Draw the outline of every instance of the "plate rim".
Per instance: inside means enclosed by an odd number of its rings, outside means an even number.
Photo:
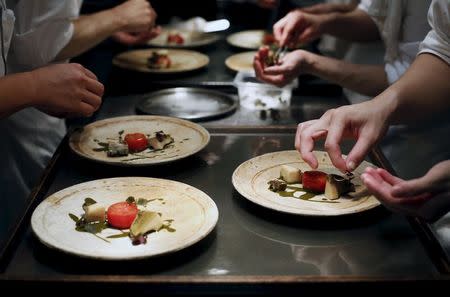
[[[131,115],[125,116],[114,117],[96,121],[84,126],[79,129],[75,129],[70,135],[68,140],[70,149],[79,156],[87,159],[93,161],[104,164],[113,165],[123,167],[137,167],[154,166],[161,165],[177,161],[194,155],[205,148],[209,144],[211,136],[207,129],[200,125],[191,121],[179,118],[166,116],[152,115]],[[97,123],[101,123],[119,119],[133,119],[137,117],[142,118],[157,118],[174,120],[179,121],[187,122],[198,129],[196,129],[203,137],[207,137],[203,144],[196,149],[191,152],[180,158],[177,158],[159,161],[160,162],[138,163],[130,163],[122,162],[115,160],[108,161],[95,158],[78,150],[75,148],[73,138],[77,135],[83,133],[84,128],[89,126],[93,126]]]
[[[107,261],[130,261],[142,259],[148,259],[174,253],[194,245],[205,238],[216,228],[219,217],[219,212],[216,202],[207,194],[201,190],[188,184],[173,180],[149,177],[135,176],[127,176],[125,177],[116,177],[92,180],[76,184],[62,189],[48,196],[38,204],[31,215],[30,222],[32,232],[37,239],[43,244],[49,248],[62,252],[62,253],[79,257],[86,259],[102,260]],[[44,206],[44,202],[46,201],[54,195],[71,188],[87,184],[108,180],[137,179],[135,178],[150,180],[154,180],[178,184],[189,187],[201,193],[205,197],[209,199],[208,201],[212,206],[212,213],[211,213],[213,220],[211,224],[202,235],[179,246],[179,247],[170,249],[161,253],[150,255],[140,255],[123,258],[124,257],[100,256],[94,256],[82,253],[77,253],[73,251],[60,248],[45,239],[41,237],[35,229],[38,223],[36,220],[39,213]]]
[[[229,35],[228,35],[226,39],[228,44],[235,47],[250,50],[258,50],[258,49],[260,46],[255,47],[245,46],[240,45],[233,42],[232,43],[232,38],[233,38],[238,35],[244,33],[257,33],[261,32],[264,34],[266,31],[263,29],[252,29],[248,30],[244,30],[233,33]]]
[[[165,74],[169,75],[170,74],[187,73],[201,69],[207,67],[210,63],[210,59],[208,55],[194,50],[176,48],[160,47],[153,47],[151,48],[130,50],[122,52],[114,56],[112,60],[113,65],[120,68],[143,73],[158,74]],[[152,52],[158,50],[166,50],[170,52],[184,52],[188,54],[194,55],[202,59],[202,63],[195,67],[187,69],[175,69],[171,68],[165,69],[153,69],[148,67],[144,70],[134,68],[129,65],[136,65],[136,64],[120,61],[121,57],[132,52]],[[144,66],[139,64],[138,66]]]
[[[143,102],[150,99],[149,96],[153,96],[166,93],[171,94],[170,92],[175,93],[178,91],[191,91],[201,93],[211,94],[215,94],[223,98],[227,98],[232,104],[228,108],[221,112],[213,115],[199,117],[195,118],[196,117],[190,118],[179,118],[190,121],[196,120],[206,120],[211,119],[225,115],[230,113],[237,109],[238,105],[238,101],[236,100],[230,95],[224,92],[213,90],[195,87],[175,87],[173,88],[169,88],[163,89],[145,94],[140,97],[142,97],[136,105],[136,109],[143,113],[148,114],[147,112],[143,110],[142,106]]]
[[[246,199],[258,205],[270,210],[292,215],[308,217],[336,217],[350,215],[360,213],[372,209],[381,205],[381,203],[375,198],[378,203],[362,209],[355,212],[333,213],[325,215],[321,215],[317,213],[300,213],[296,211],[292,210],[292,211],[286,208],[282,209],[277,209],[273,207],[267,202],[255,199],[242,188],[237,181],[237,176],[242,167],[246,165],[251,161],[257,158],[261,158],[265,156],[274,155],[281,153],[288,152],[294,152],[299,153],[295,150],[283,150],[281,151],[272,152],[256,156],[243,162],[233,171],[232,178],[232,182],[233,186],[238,193]],[[314,152],[321,153],[327,153],[324,151],[313,150]],[[362,161],[370,164],[372,164],[366,161]]]
[[[246,54],[250,55],[252,52],[254,55],[258,52],[254,50],[250,51],[246,51],[234,54],[231,55],[226,58],[224,64],[225,62],[226,67],[231,70],[236,72],[243,71],[250,71],[246,69],[239,69],[235,68],[230,65],[230,61],[231,59],[236,57],[240,55],[242,55],[242,56]],[[253,70],[253,69],[254,68],[250,69]]]
[[[221,37],[219,34],[215,33],[211,32],[213,33],[205,33],[209,38],[201,42],[196,42],[185,45],[185,44],[181,45],[173,44],[156,44],[152,43],[153,39],[148,42],[145,44],[153,48],[162,47],[164,47],[172,49],[188,49],[197,48],[213,44],[219,41]],[[173,29],[182,32],[190,32],[187,30]],[[164,31],[165,30],[169,28],[163,28],[163,33]]]

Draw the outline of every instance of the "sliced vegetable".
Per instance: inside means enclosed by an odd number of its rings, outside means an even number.
[[[324,193],[327,180],[327,174],[323,172],[319,171],[305,171],[302,176],[302,184],[304,189],[315,193]]]
[[[302,181],[302,174],[301,170],[295,167],[287,165],[282,165],[280,171],[280,178],[282,179],[287,183],[301,183]]]
[[[148,148],[148,141],[146,136],[142,133],[133,133],[131,134],[126,134],[124,140],[125,142],[128,146],[129,151],[134,152],[140,152]]]
[[[287,186],[287,183],[284,181],[280,179],[273,179],[268,182],[269,186],[269,190],[273,191],[274,192],[282,191],[286,190]]]
[[[136,238],[142,235],[144,235],[152,231],[156,231],[160,230],[163,225],[163,221],[159,213],[150,211],[140,211],[133,222],[130,228],[130,234],[132,238]]]
[[[109,225],[116,228],[121,229],[127,229],[131,226],[137,215],[138,211],[137,205],[134,203],[123,202],[119,202],[110,206],[107,211],[107,217]]]
[[[338,199],[340,196],[354,190],[354,186],[351,182],[350,179],[334,174],[330,174],[327,178],[325,189],[325,197],[332,200]]]
[[[90,223],[91,222],[104,222],[106,217],[105,216],[105,207],[97,203],[86,206],[84,209],[85,211],[84,219],[85,217],[86,222]]]

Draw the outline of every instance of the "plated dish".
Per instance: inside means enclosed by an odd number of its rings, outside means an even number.
[[[119,67],[136,71],[152,73],[179,73],[191,71],[203,68],[209,64],[209,57],[199,52],[189,50],[173,49],[145,49],[141,50],[133,50],[122,53],[114,57],[113,64]]]
[[[233,55],[227,58],[225,61],[226,66],[230,69],[237,72],[242,71],[246,71],[250,72],[253,71],[253,62],[256,51],[248,51],[250,52],[245,52]]]
[[[123,177],[97,180],[76,185],[60,191],[48,197],[34,210],[31,220],[32,230],[39,240],[46,245],[67,253],[83,257],[105,260],[121,260],[145,258],[174,252],[187,247],[199,241],[212,231],[218,221],[218,210],[213,200],[203,192],[191,186],[179,182],[167,180],[141,177]],[[139,213],[129,230],[128,226],[116,225],[125,221],[117,218],[117,205],[129,203],[131,197],[135,199]],[[79,224],[73,222],[82,217],[86,218],[87,212],[82,206],[91,200],[95,202],[89,206],[101,205],[106,208],[92,210],[91,218],[95,219],[89,223],[91,232],[79,228]],[[132,240],[128,233],[145,234],[146,242],[136,242]],[[107,225],[99,230],[95,230],[101,222],[105,222],[105,215]],[[146,224],[142,224],[142,220],[147,220]],[[114,212],[109,210],[115,208]]]
[[[281,151],[256,157],[241,164],[234,172],[232,179],[235,189],[243,196],[253,202],[267,208],[286,213],[310,216],[337,216],[365,211],[380,205],[379,201],[373,196],[368,194],[363,186],[360,177],[366,167],[375,166],[367,162],[363,162],[353,173],[351,178],[344,177],[332,164],[326,152],[315,152],[319,162],[319,168],[313,172],[309,167],[300,157],[298,151]]]
[[[231,45],[240,48],[251,50],[257,50],[260,46],[265,45],[272,45],[275,41],[272,35],[263,30],[246,30],[248,31],[243,31],[232,34],[227,37],[227,42]]]
[[[69,140],[70,147],[76,154],[94,161],[121,166],[142,166],[166,163],[178,160],[194,154],[204,148],[209,142],[210,136],[207,130],[197,124],[177,118],[158,116],[125,116],[98,121],[90,124],[72,134]]]
[[[219,36],[217,34],[192,31],[180,30],[176,29],[164,28],[159,36],[149,41],[148,45],[156,47],[177,48],[192,48],[199,47],[211,44],[219,40]]]

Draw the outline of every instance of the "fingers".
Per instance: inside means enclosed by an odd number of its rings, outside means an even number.
[[[94,94],[90,92],[87,91],[82,94],[82,96],[81,101],[88,104],[94,108],[94,111],[98,109],[100,107],[101,103],[101,97]]]
[[[96,95],[100,97],[102,97],[104,93],[104,88],[103,84],[96,80],[89,78],[87,78],[86,81],[86,89]]]
[[[280,44],[281,46],[285,46],[289,44],[291,41],[295,39],[295,26],[296,26],[295,22],[293,22],[291,21],[286,24],[281,35]]]
[[[348,171],[352,171],[355,170],[364,159],[367,154],[375,142],[372,138],[365,135],[366,134],[361,134],[357,140],[356,144],[354,146],[348,155],[346,161],[346,167]]]
[[[78,106],[78,110],[75,114],[75,116],[77,115],[86,117],[90,117],[95,112],[96,108],[93,107],[93,106],[82,101],[81,101]]]
[[[299,135],[299,140],[296,141],[298,146],[297,150],[299,150],[301,154],[303,160],[309,164],[312,168],[316,169],[318,166],[318,162],[313,152],[314,146],[316,140],[325,136],[327,131],[323,124],[323,119],[312,121],[303,124],[298,128],[300,128]]]
[[[347,171],[346,163],[342,156],[342,153],[340,147],[340,143],[342,139],[344,128],[345,130],[345,122],[338,120],[333,121],[333,125],[329,126],[328,133],[325,143],[325,148],[334,166],[343,172]]]
[[[90,70],[86,68],[81,65],[80,65],[82,70],[85,74],[85,75],[94,80],[98,80],[97,76],[91,71]]]
[[[406,197],[419,195],[425,193],[431,192],[432,188],[431,190],[430,183],[423,177],[421,178],[415,179],[408,181],[404,181],[400,183],[399,183],[393,187],[393,195],[397,197]]]
[[[375,169],[371,168],[369,169],[369,168],[365,170],[377,170],[375,171],[387,182],[393,186],[403,181],[403,180],[390,174],[387,170],[380,168]]]
[[[285,18],[283,18],[277,22],[273,27],[273,32],[275,39],[281,43],[281,38],[283,33],[283,29],[285,24],[286,23]]]
[[[264,69],[264,74],[271,75],[277,75],[286,73],[288,71],[284,65],[273,65],[275,66],[271,66]]]

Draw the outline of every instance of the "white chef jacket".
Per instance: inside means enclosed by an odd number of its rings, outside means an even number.
[[[428,19],[432,29],[427,35],[425,39],[421,44],[419,53],[430,53],[435,55],[439,57],[443,60],[450,65],[450,1],[440,0],[438,1],[434,0],[431,5],[428,14]]]
[[[415,58],[419,50],[419,43],[423,40],[430,29],[426,16],[431,0],[362,0],[358,8],[369,14],[378,26],[380,32],[386,48],[385,61],[385,70],[389,84],[391,84],[398,80],[403,73],[407,70]]]
[[[40,175],[66,132],[63,120],[49,116],[33,108],[27,108],[8,117],[0,120],[0,131],[2,131],[2,139],[0,143],[0,153],[2,157],[0,169],[0,196],[4,202],[11,199],[24,199],[29,195],[31,187],[35,185]],[[51,63],[57,54],[71,39],[73,32],[72,18],[78,15],[81,3],[77,0],[10,0],[6,0],[7,7],[13,9],[16,19],[7,63],[9,73],[25,71]]]

